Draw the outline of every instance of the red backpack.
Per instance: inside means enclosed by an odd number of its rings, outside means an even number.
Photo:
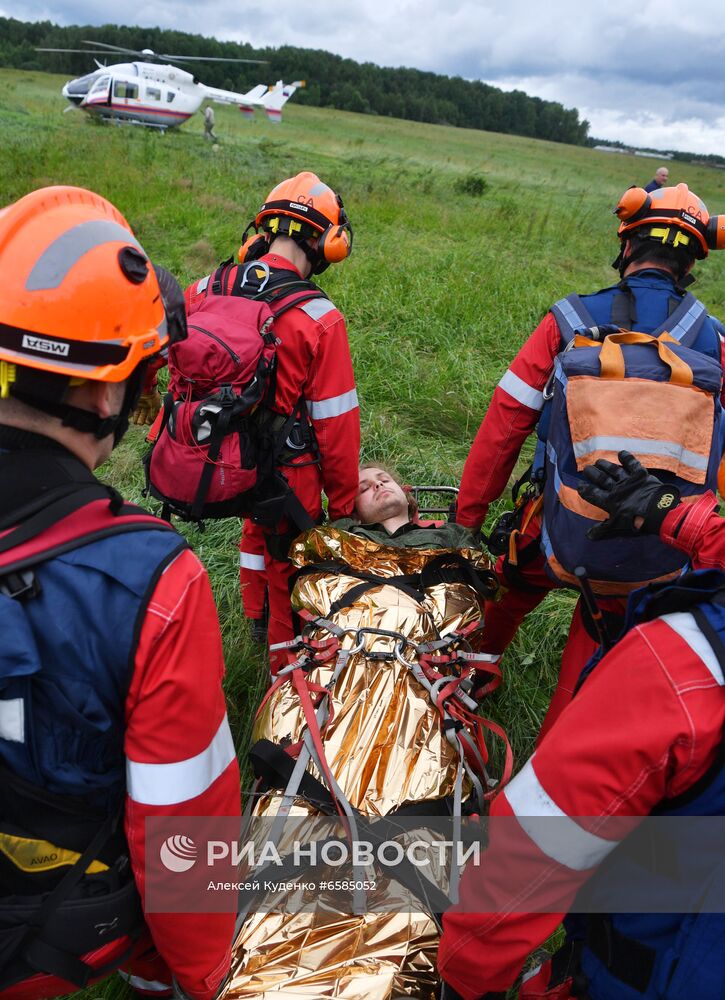
[[[327,296],[314,284],[289,271],[271,271],[266,263],[254,262],[242,267],[227,261],[210,277],[199,282],[188,313],[188,338],[169,348],[169,385],[158,435],[145,461],[148,492],[164,504],[164,518],[173,513],[186,520],[200,521],[207,518],[250,517],[257,523],[273,527],[284,515],[292,518],[301,530],[314,524],[290,489],[279,468],[292,455],[310,451],[315,462],[319,458],[304,399],[300,399],[292,414],[279,415],[269,408],[274,399],[277,340],[274,331],[274,318],[309,299]]]

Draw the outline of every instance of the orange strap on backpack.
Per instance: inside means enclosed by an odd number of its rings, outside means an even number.
[[[669,367],[671,375],[669,381],[674,384],[689,387],[693,385],[693,374],[691,368],[668,347],[667,343],[678,343],[665,331],[658,338],[649,334],[630,331],[620,331],[619,333],[607,335],[601,343],[579,335],[575,336],[574,346],[595,346],[600,348],[601,377],[607,379],[623,379],[625,375],[625,364],[621,344],[650,344],[656,347],[661,361]]]

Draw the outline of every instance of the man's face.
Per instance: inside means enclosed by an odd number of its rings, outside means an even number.
[[[667,184],[669,176],[669,172],[667,168],[661,168],[656,171],[655,177],[658,182],[663,186]]]
[[[358,492],[355,504],[355,513],[362,524],[380,523],[389,518],[408,514],[408,500],[404,491],[386,471],[375,468],[367,468],[360,471]]]

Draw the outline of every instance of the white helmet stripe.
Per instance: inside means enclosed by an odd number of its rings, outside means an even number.
[[[111,242],[120,242],[137,247],[146,256],[142,246],[129,230],[117,222],[106,220],[91,220],[72,227],[52,242],[41,255],[33,267],[26,282],[26,288],[31,292],[59,287],[72,267],[87,253],[97,246]]]

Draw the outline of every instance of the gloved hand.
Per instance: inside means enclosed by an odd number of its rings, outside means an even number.
[[[613,536],[634,536],[638,534],[658,534],[661,524],[669,511],[680,503],[680,493],[676,486],[665,484],[652,474],[629,452],[621,451],[618,456],[621,466],[602,459],[584,469],[583,474],[587,482],[579,485],[578,491],[584,500],[608,512],[610,518],[588,529],[588,537],[595,540]]]
[[[151,391],[143,393],[140,397],[137,405],[131,416],[131,422],[136,425],[140,426],[152,424],[160,410],[162,403],[161,397],[157,389],[153,388]]]

